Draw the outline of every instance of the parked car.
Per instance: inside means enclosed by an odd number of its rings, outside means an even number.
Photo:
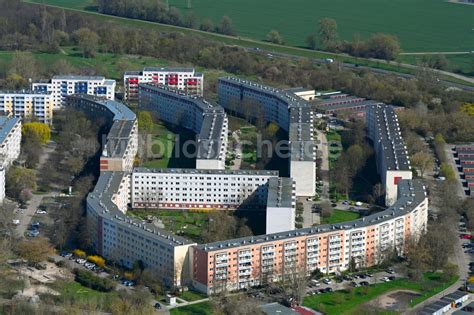
[[[20,220],[16,219],[13,219],[12,222],[13,225],[19,225],[20,224]]]
[[[363,286],[368,286],[369,284],[369,282],[365,281],[360,282],[360,285]]]
[[[85,259],[78,258],[77,260],[76,258],[76,263],[81,264],[79,265],[83,265],[87,262],[86,261]]]
[[[39,229],[40,225],[40,223],[38,222],[32,222],[30,225],[31,228],[34,229]]]
[[[353,281],[351,282],[351,286],[355,287],[359,287],[359,284],[357,282]]]
[[[394,274],[395,272],[393,269],[389,268],[385,270],[387,271],[386,272],[390,274]]]
[[[309,282],[315,286],[320,286],[320,282],[317,280],[314,279]]]
[[[154,306],[155,309],[161,309],[162,308],[160,303],[156,302]]]
[[[28,230],[27,232],[27,236],[30,237],[34,237],[32,238],[39,236],[39,231],[37,230]]]
[[[380,280],[384,282],[390,282],[390,279],[387,277],[382,277]]]
[[[47,214],[47,211],[41,209],[37,209],[36,212],[36,214]]]
[[[370,273],[366,273],[365,275],[370,278],[374,277],[372,276],[374,275]]]
[[[394,276],[390,276],[387,278],[391,281],[395,280],[397,278]]]
[[[472,239],[472,235],[468,234],[461,234],[460,237],[462,239]]]
[[[73,256],[73,254],[68,252],[64,252],[60,253],[60,256],[65,258],[69,258]]]
[[[332,281],[329,279],[327,278],[323,280],[323,284],[324,283],[328,285],[332,284]]]

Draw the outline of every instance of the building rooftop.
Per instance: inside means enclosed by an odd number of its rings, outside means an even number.
[[[277,208],[281,207],[286,208],[292,207],[292,204],[294,200],[293,191],[294,193],[294,183],[292,178],[275,177],[269,179],[268,184],[268,188],[267,207],[273,207]]]
[[[165,173],[172,174],[208,174],[213,175],[211,174],[222,175],[253,175],[268,176],[272,176],[279,177],[279,171],[267,170],[222,170],[200,169],[181,169],[183,168],[155,169],[139,167],[134,169],[134,173],[160,173],[167,174]]]
[[[369,100],[364,100],[364,101],[342,104],[322,104],[318,103],[314,105],[318,110],[323,111],[328,111],[347,110],[351,110],[355,107],[360,107],[360,106],[364,107],[368,107],[373,106],[380,104],[381,103]]]
[[[299,313],[291,309],[280,304],[275,302],[276,303],[271,303],[263,305],[260,306],[261,311],[267,315],[299,315]]]
[[[377,133],[376,140],[381,146],[383,151],[383,157],[388,171],[389,170],[403,170],[407,171],[411,170],[410,162],[406,146],[402,137],[397,116],[392,106],[382,105],[377,105],[370,108],[372,115],[373,122],[375,125],[374,132]],[[375,142],[374,145],[378,145]]]
[[[49,91],[39,91],[33,90],[26,89],[22,90],[0,90],[0,96],[1,94],[22,95],[51,95],[51,92]]]
[[[122,172],[102,172],[96,185],[93,191],[88,195],[87,199],[88,205],[94,209],[97,214],[129,229],[135,230],[136,232],[148,235],[159,241],[172,246],[176,246],[194,244],[194,242],[182,237],[173,234],[168,231],[159,228],[142,220],[135,219],[128,216],[121,211],[112,200],[114,196],[118,191],[126,173]]]
[[[51,79],[56,80],[74,80],[91,81],[96,80],[101,81],[105,80],[105,77],[101,76],[90,76],[72,75],[56,75]]]
[[[184,103],[194,107],[202,113],[203,119],[199,130],[194,130],[197,134],[197,159],[218,159],[223,143],[221,139],[224,126],[227,120],[227,119],[224,109],[216,103],[210,102],[201,97],[188,95],[181,91],[176,89],[170,88],[164,85],[146,83],[139,85],[157,92],[180,100]]]
[[[283,232],[271,234],[256,236],[245,237],[236,239],[197,245],[197,248],[208,252],[219,251],[241,246],[245,244],[261,244],[277,240],[283,240],[297,236],[314,235],[325,233],[337,232],[342,230],[358,228],[362,228],[389,220],[406,214],[412,211],[421,203],[425,200],[427,196],[423,183],[419,180],[400,180],[398,187],[398,200],[391,206],[385,210],[356,220],[334,224],[329,224]]]
[[[14,127],[20,120],[20,118],[4,116],[0,116],[0,143],[3,143],[8,135]]]

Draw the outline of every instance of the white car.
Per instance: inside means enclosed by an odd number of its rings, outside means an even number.
[[[328,285],[329,285],[333,282],[329,279],[324,279],[323,282],[324,283]]]
[[[77,263],[82,265],[86,263],[86,260],[84,259],[76,259],[76,261]]]
[[[356,206],[360,207],[364,204],[363,203],[358,201],[358,202],[355,203]]]
[[[12,224],[17,225],[21,224],[20,223],[20,220],[16,219],[14,219],[13,221],[12,219]]]
[[[384,282],[390,282],[390,279],[387,277],[382,277],[380,280]]]
[[[320,286],[320,282],[317,280],[313,280],[315,279],[311,280],[311,283],[315,286]]]
[[[47,214],[47,211],[39,209],[35,212],[38,214]]]

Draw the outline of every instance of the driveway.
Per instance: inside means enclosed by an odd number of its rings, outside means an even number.
[[[320,153],[321,158],[320,173],[320,177],[323,183],[321,195],[321,200],[329,200],[329,150],[327,138],[325,134],[317,129],[317,136],[319,144],[318,147],[318,153]]]
[[[45,194],[34,194],[28,204],[27,209],[25,209],[23,213],[19,214],[16,218],[20,220],[20,224],[16,228],[16,234],[20,237],[24,237],[24,234],[30,224],[31,220],[42,201],[44,197],[53,197],[57,195],[57,192],[52,192]],[[42,153],[39,158],[39,162],[36,169],[41,169],[48,159],[50,154],[55,150],[56,146],[55,142],[51,142],[45,146]]]

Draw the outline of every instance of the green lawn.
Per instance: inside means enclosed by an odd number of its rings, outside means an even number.
[[[171,315],[210,315],[212,314],[212,310],[211,305],[209,302],[204,302],[200,303],[171,309],[170,311]]]
[[[141,166],[151,168],[167,168],[169,164],[170,158],[172,154],[175,142],[176,134],[171,131],[164,125],[160,123],[155,123],[154,128],[152,139],[151,149],[152,153],[156,155],[157,158],[143,163]]]
[[[182,293],[180,297],[185,300],[188,301],[194,301],[203,299],[207,297],[205,294],[196,291],[190,290]]]
[[[474,54],[462,54],[460,55],[445,55],[445,56],[449,62],[448,66],[446,70],[449,71],[459,73],[468,76],[474,76]],[[403,63],[418,64],[423,60],[424,56],[416,55],[403,55],[399,57]]]
[[[334,18],[338,24],[338,29],[341,39],[352,40],[356,34],[364,38],[375,32],[393,34],[399,37],[403,49],[407,51],[467,51],[472,50],[473,35],[471,22],[474,11],[474,6],[456,4],[441,0],[361,0],[357,1],[341,0],[330,1],[320,0],[294,0],[290,2],[281,0],[223,0],[219,1],[211,0],[192,1],[192,9],[186,9],[187,1],[179,0],[169,0],[169,4],[180,9],[184,15],[191,10],[200,19],[209,18],[217,24],[225,14],[231,17],[239,35],[258,40],[264,40],[268,32],[273,29],[278,30],[288,44],[295,46],[304,46],[306,36],[317,31],[317,21],[326,17]],[[34,0],[30,2],[45,3],[77,9],[85,8],[92,1],[82,0]]]
[[[116,294],[116,291],[108,292],[109,293],[97,291],[83,286],[75,281],[69,281],[67,282],[57,282],[52,285],[53,289],[59,291],[62,298],[67,300],[71,299],[75,300],[79,299],[81,300],[96,299],[103,299],[108,298]]]
[[[205,212],[196,212],[180,210],[160,210],[152,209],[140,210],[136,209],[128,212],[130,215],[144,219],[148,216],[153,216],[161,219],[166,229],[171,231],[176,234],[182,235],[188,238],[198,241],[201,239],[202,230],[209,215]]]
[[[329,217],[321,217],[321,224],[333,224],[357,219],[360,217],[358,213],[353,212],[349,211],[333,209],[333,214]]]
[[[390,291],[401,289],[414,290],[412,291],[423,292],[422,295],[414,299],[411,305],[413,306],[443,290],[458,279],[453,277],[448,283],[444,284],[440,282],[438,274],[427,273],[424,275],[427,285],[405,279],[400,279],[389,282],[386,282],[366,287],[353,288],[352,294],[344,290],[328,294],[324,294],[305,297],[303,305],[316,310],[324,311],[325,314],[349,314],[362,304],[374,299],[379,296]]]

